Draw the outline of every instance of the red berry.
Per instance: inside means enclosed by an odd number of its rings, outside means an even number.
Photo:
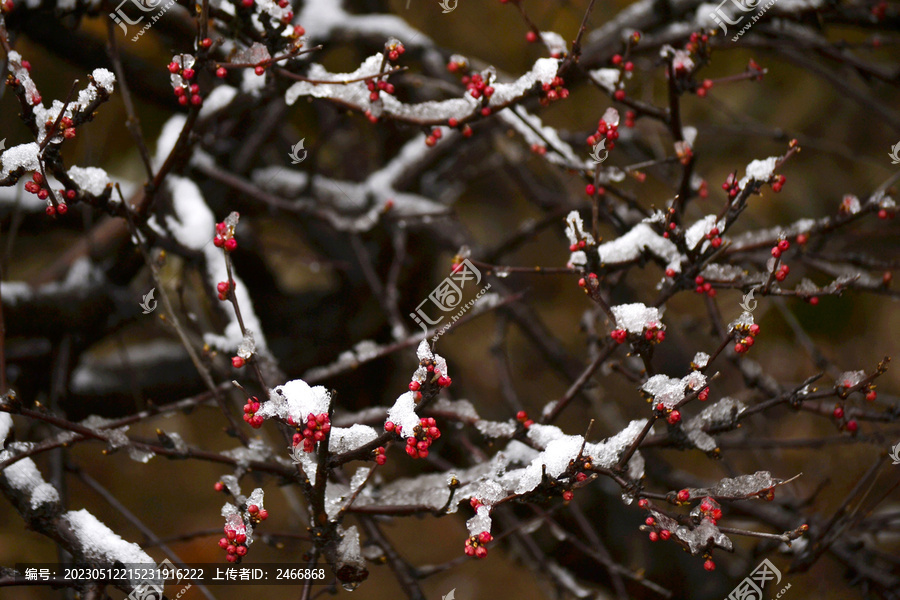
[[[224,246],[225,250],[230,252],[234,251],[237,247],[237,242],[235,238],[229,238],[224,242]]]
[[[196,106],[198,106],[202,104],[202,97],[196,94],[191,97],[191,103]]]
[[[673,425],[681,420],[681,416],[679,411],[673,410],[669,415],[667,419],[668,423]]]
[[[236,562],[238,558],[236,555],[232,554],[228,554],[227,556],[226,554],[226,560],[229,562]]]
[[[228,539],[223,537],[218,542],[219,547],[223,549],[227,548],[229,544],[229,543]]]
[[[781,250],[776,246],[771,249],[771,255],[776,258],[779,258],[781,255]]]
[[[223,482],[219,481],[214,484],[214,490],[218,492],[222,492],[225,488]]]
[[[212,40],[209,38],[205,38],[200,41],[200,46],[204,48],[209,48],[212,44]]]
[[[617,54],[613,56],[611,60],[612,64],[617,65],[617,66],[621,64],[623,60],[622,56],[618,54]]]
[[[68,209],[67,205],[64,203],[60,203],[57,208],[58,214],[62,215],[66,214]]]
[[[676,497],[679,502],[685,502],[689,500],[690,498],[690,494],[689,490],[685,489],[683,489],[678,492],[677,497]]]
[[[645,518],[645,524],[649,526],[653,526],[656,522],[654,518],[655,517],[649,516]]]
[[[167,67],[171,74],[172,73],[177,73],[181,68],[179,64],[173,61],[169,63]]]
[[[474,549],[474,553],[477,558],[484,558],[486,557],[488,552],[487,550],[484,546],[480,546]]]
[[[806,233],[802,233],[797,236],[796,240],[798,244],[806,244],[808,241],[809,237]]]
[[[529,30],[526,34],[526,41],[530,43],[533,43],[537,41],[537,34],[533,31]]]
[[[420,388],[420,383],[417,381],[411,381],[408,386],[409,390],[412,391],[418,391]]]
[[[265,520],[268,518],[268,514],[267,510],[263,509],[261,510],[260,510],[258,515],[260,519],[261,520]]]
[[[246,555],[248,550],[246,546],[242,545],[236,547],[236,554],[239,556],[244,556]]]
[[[865,396],[867,401],[873,401],[877,398],[877,394],[874,390],[870,390]]]
[[[567,502],[571,501],[574,497],[574,492],[570,490],[567,490],[562,493],[563,500]]]
[[[760,329],[759,325],[754,323],[755,324],[750,325],[749,329],[749,333],[753,336],[759,335],[758,334],[760,330]]]
[[[708,571],[714,571],[716,567],[714,562],[710,559],[707,559],[704,564],[704,568]]]
[[[846,427],[849,432],[854,433],[856,432],[858,428],[858,424],[856,420],[851,420],[847,422]]]
[[[655,531],[651,531],[649,534],[649,538],[651,542],[657,542],[659,538],[659,534]]]
[[[480,543],[485,544],[491,542],[493,539],[492,535],[488,532],[484,531],[479,534],[478,538]]]
[[[778,242],[778,246],[779,250],[784,251],[786,251],[790,246],[789,240],[783,239]]]
[[[836,406],[833,411],[833,415],[835,419],[839,419],[843,418],[844,414],[844,409],[840,406]]]
[[[587,184],[585,188],[585,191],[587,195],[592,196],[594,195],[596,191],[596,187],[592,184]]]
[[[234,368],[238,368],[238,369],[243,367],[245,363],[245,361],[242,357],[236,356],[232,358],[232,363],[234,367]]]
[[[645,509],[649,506],[649,502],[647,499],[643,498],[638,501],[638,504],[639,508]]]
[[[237,548],[234,544],[229,544],[226,548],[226,552],[230,555],[232,555],[236,554]]]
[[[189,80],[193,78],[196,72],[192,69],[185,69],[182,71],[182,75],[185,79]]]
[[[819,298],[816,296],[812,296],[814,297],[809,298],[809,303],[814,306],[818,305],[819,301]]]
[[[659,533],[660,538],[664,540],[668,540],[670,537],[670,531],[666,529],[662,529]]]
[[[615,99],[620,102],[624,100],[626,96],[626,92],[624,90],[620,89],[615,91],[614,96]]]
[[[670,278],[674,278],[676,274],[675,270],[670,268],[666,269],[665,273],[666,277]]]
[[[624,70],[627,71],[633,71],[634,66],[633,63],[629,61],[624,64]]]
[[[227,75],[227,71],[228,70],[223,67],[218,67],[216,71],[216,76],[219,78],[225,78]]]

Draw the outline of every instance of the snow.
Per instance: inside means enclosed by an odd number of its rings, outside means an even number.
[[[698,371],[693,371],[682,379],[672,378],[662,374],[650,377],[640,389],[653,398],[653,405],[661,403],[668,409],[674,408],[685,396],[685,389],[697,390],[706,386],[707,377]]]
[[[64,514],[61,519],[71,528],[83,550],[85,557],[93,562],[111,564],[118,562],[128,565],[155,565],[153,559],[141,549],[138,544],[125,541],[85,509],[77,511],[70,511]]]
[[[39,146],[35,141],[30,143],[22,144],[6,149],[2,154],[2,160],[0,160],[0,165],[2,165],[2,173],[5,178],[11,172],[21,168],[27,171],[34,171],[39,170],[38,154]]]
[[[584,230],[584,223],[578,211],[574,210],[567,215],[565,222],[566,223],[565,233],[571,245],[575,244],[583,239],[590,244],[595,243],[592,235]]]
[[[622,454],[635,440],[647,424],[647,419],[632,420],[624,429],[603,442],[595,444],[589,443],[585,445],[585,454],[590,455],[593,463],[597,466],[605,468],[611,468],[618,462]],[[636,451],[629,462],[629,475],[634,479],[640,479],[643,475],[643,460]],[[636,473],[639,469],[640,473]]]
[[[360,424],[355,424],[348,428],[332,427],[330,431],[329,448],[330,452],[339,454],[353,450],[374,440],[378,437],[378,432],[372,427]]]
[[[173,201],[174,216],[166,216],[166,225],[178,242],[190,250],[202,253],[205,258],[208,282],[212,286],[225,279],[227,272],[223,251],[210,243],[214,236],[215,218],[205,202],[197,185],[189,179],[172,175],[165,180]],[[247,288],[239,277],[233,273],[236,286],[234,293],[240,306],[245,327],[255,333],[255,342],[260,354],[267,355],[267,344]],[[222,351],[235,352],[244,340],[240,324],[231,310],[227,314],[229,320],[223,335],[204,333],[204,342]],[[168,155],[167,145],[174,144],[181,127],[174,117],[164,127],[158,143],[157,160]],[[162,234],[161,228],[153,217],[149,224]]]
[[[434,122],[445,122],[451,118],[464,119],[480,110],[481,104],[467,93],[463,97],[439,101],[430,101],[414,104],[406,104],[391,95],[382,94],[377,102],[370,102],[370,93],[364,81],[349,83],[343,82],[378,75],[383,61],[383,54],[377,53],[364,61],[355,71],[347,73],[331,73],[319,64],[310,64],[307,78],[335,83],[313,83],[305,81],[296,82],[285,92],[285,102],[291,106],[302,96],[335,100],[363,110],[371,110],[375,116],[391,116],[403,119],[422,120]],[[549,58],[537,59],[530,70],[512,83],[492,83],[495,90],[488,104],[493,107],[501,106],[522,95],[536,83],[550,83],[556,75],[558,68],[558,60]]]
[[[0,415],[0,447],[2,447],[5,441],[9,434],[13,429],[13,422],[12,418],[10,414],[3,411]]]
[[[603,87],[608,91],[614,91],[616,88],[621,74],[619,69],[613,68],[603,68],[590,71],[590,75]]]
[[[96,286],[104,285],[105,279],[103,271],[92,264],[89,258],[83,257],[74,262],[62,282],[51,282],[34,289],[24,282],[4,282],[0,283],[3,301],[11,305],[28,301],[35,296],[50,297],[58,295],[76,295],[80,296],[87,293]]]
[[[85,168],[74,166],[67,171],[68,176],[80,187],[89,193],[96,196],[102,195],[107,186],[112,184],[108,175],[103,169],[92,167]]]
[[[540,38],[543,42],[552,56],[562,57],[564,55],[568,53],[567,43],[563,37],[557,33],[552,31],[544,31],[540,33]]]
[[[173,149],[186,122],[186,116],[179,114],[175,114],[164,125],[157,140],[157,145],[154,160],[154,166],[158,169],[164,162]]]
[[[204,98],[202,107],[199,114],[200,119],[205,119],[213,115],[229,105],[237,94],[237,89],[228,85],[220,85]]]
[[[520,106],[516,105],[499,113],[498,117],[520,134],[528,146],[536,144],[540,146],[550,145],[554,150],[558,150],[562,156],[556,152],[549,152],[542,158],[554,164],[565,166],[572,168],[595,167],[594,163],[585,161],[577,157],[570,145],[561,138],[556,128],[543,125],[541,118],[530,113]],[[607,177],[601,175],[600,182],[608,182]],[[495,92],[492,100],[497,96]]]
[[[571,435],[553,441],[548,444],[545,450],[526,467],[514,491],[517,494],[523,494],[536,488],[542,482],[542,475],[545,466],[547,477],[556,478],[564,472],[571,460],[575,459],[581,449],[584,440],[581,436]],[[529,437],[532,437],[532,431],[537,426],[532,426],[529,430]]]
[[[694,357],[692,361],[693,364],[697,365],[697,367],[701,369],[706,367],[710,358],[709,354],[702,352],[697,352]]]
[[[36,510],[42,505],[48,503],[54,503],[59,501],[59,494],[55,487],[44,481],[40,472],[31,458],[22,458],[0,472],[0,476],[4,477],[8,485],[23,495],[30,498],[30,506],[32,510]],[[15,454],[10,450],[0,451],[0,462],[12,458]],[[4,420],[0,417],[0,442],[4,441],[7,433],[3,431]],[[11,419],[7,413],[1,414],[9,420],[7,426],[11,428]]]
[[[693,249],[700,241],[704,239],[707,233],[714,228],[718,228],[720,232],[724,230],[725,224],[724,220],[717,222],[716,215],[708,215],[693,224],[685,233],[685,243],[689,249]],[[704,251],[710,246],[707,240],[699,250]]]
[[[662,316],[658,308],[654,307],[647,307],[641,303],[634,303],[614,306],[611,309],[615,317],[617,329],[626,329],[629,333],[641,334],[645,329],[655,327],[664,331],[665,327],[662,323]]]
[[[743,190],[751,179],[760,182],[768,181],[774,173],[779,157],[774,156],[763,160],[754,160],[748,164],[745,171],[746,175],[739,182],[739,188]]]
[[[681,271],[680,263],[682,258],[674,244],[656,233],[650,226],[644,223],[638,223],[627,233],[614,240],[600,245],[597,250],[601,263],[622,263],[637,260],[645,250],[667,262],[667,268],[673,268],[677,273]]]
[[[841,373],[836,379],[838,386],[851,387],[856,385],[866,377],[865,371],[860,370],[855,371],[849,371]],[[846,386],[846,382],[850,384],[850,386]]]
[[[344,531],[335,553],[336,562],[340,565],[348,565],[360,568],[365,567],[365,561],[362,555],[360,544],[360,535],[355,525],[348,528]]]
[[[394,404],[388,411],[386,422],[389,421],[400,427],[407,435],[411,435],[415,427],[420,424],[420,419],[415,412],[416,405],[413,391],[407,391],[399,396]]]
[[[316,415],[329,412],[331,396],[323,386],[312,387],[300,378],[275,387],[269,394],[269,402],[263,403],[257,414],[267,418],[276,416],[286,419],[290,416],[296,424],[304,422],[310,413]]]
[[[475,536],[482,532],[486,532],[490,533],[492,523],[489,506],[481,505],[478,509],[475,516],[466,521],[466,525],[471,536]]]

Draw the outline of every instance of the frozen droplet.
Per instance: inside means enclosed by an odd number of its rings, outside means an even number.
[[[509,276],[510,272],[508,268],[499,268],[495,270],[495,275],[500,278],[503,279],[507,278]]]
[[[349,592],[353,592],[355,590],[359,587],[359,583],[357,582],[345,582],[341,584],[343,585],[342,586],[345,590]]]

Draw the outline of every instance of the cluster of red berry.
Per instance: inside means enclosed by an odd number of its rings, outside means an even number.
[[[666,420],[670,425],[674,425],[681,421],[681,415],[679,411],[674,409],[670,409],[666,407],[664,403],[658,403],[655,408],[655,412],[660,416],[666,416]]]
[[[413,458],[426,458],[429,453],[429,448],[435,439],[440,438],[441,434],[440,430],[436,426],[436,422],[434,418],[420,418],[420,424],[414,428],[413,435],[407,438],[407,442],[406,450],[407,454]]]
[[[547,106],[552,102],[559,100],[568,98],[569,94],[568,89],[564,87],[565,82],[564,82],[563,78],[557,76],[549,83],[542,84],[543,97],[539,101],[542,106]]]
[[[228,295],[229,291],[233,291],[236,287],[236,283],[233,279],[229,282],[223,281],[218,283],[216,288],[217,290],[218,298],[221,302],[227,300]]]
[[[485,545],[493,540],[492,536],[488,531],[483,531],[477,535],[468,537],[465,543],[465,555],[472,556],[478,558],[484,558],[488,555],[488,550]]]
[[[193,57],[179,56],[168,64],[168,69],[171,74],[181,76],[173,78],[173,84],[175,84],[173,90],[180,104],[184,106],[190,103],[195,106],[200,106],[203,100],[199,93],[199,85],[189,83],[196,75],[196,71],[191,67],[194,62]]]
[[[699,275],[695,277],[694,281],[696,285],[695,289],[695,293],[700,294],[705,294],[711,297],[715,297],[717,293],[716,289],[712,287],[711,283],[705,280],[703,276]]]
[[[759,334],[760,326],[754,323],[748,327],[736,327],[735,330],[738,335],[738,340],[734,347],[734,351],[740,354],[748,352],[750,347],[752,347],[754,343],[754,338]]]
[[[773,191],[777,193],[781,191],[786,181],[786,177],[783,175],[779,175],[774,181],[771,185]]]
[[[224,248],[224,251],[231,252],[237,249],[237,242],[234,236],[234,227],[229,225],[224,222],[216,223],[216,236],[213,241],[216,247]]]
[[[372,79],[367,79],[365,82],[368,90],[370,91],[370,101],[375,102],[379,100],[380,96],[379,92],[382,91],[390,95],[394,94],[395,90],[393,84],[383,80],[379,80],[377,83]]]
[[[243,418],[250,426],[256,429],[260,428],[264,424],[264,419],[262,416],[254,414],[260,409],[260,402],[256,396],[249,398],[243,408],[244,413]]]
[[[297,428],[298,432],[293,435],[292,444],[296,447],[302,443],[304,452],[313,452],[315,444],[324,440],[326,435],[331,429],[330,419],[327,413],[321,413],[317,415],[309,413],[306,420],[306,426],[300,433],[299,426]]]
[[[737,196],[740,190],[738,179],[734,173],[730,173],[726,180],[722,185],[722,189],[728,193],[729,198],[733,199]]]
[[[399,56],[405,53],[405,48],[401,41],[394,39],[390,39],[386,45],[385,49],[387,52],[388,58],[392,61],[397,61],[399,58]]]
[[[526,411],[517,411],[516,417],[517,421],[523,425],[525,429],[530,428],[534,423],[533,419],[530,419]]]
[[[722,239],[720,236],[720,232],[718,228],[714,227],[705,235],[705,238],[710,241],[711,246],[714,248],[719,248],[722,243]]]
[[[373,451],[374,457],[375,462],[380,466],[386,463],[387,459],[384,447],[378,447]]]
[[[48,199],[50,195],[49,189],[42,187],[46,182],[43,176],[40,172],[36,171],[32,175],[32,181],[25,182],[24,187],[25,191],[37,195],[39,199],[44,200]],[[58,212],[61,215],[67,214],[68,206],[62,198],[64,197],[70,200],[74,199],[76,195],[75,190],[59,190],[59,195],[60,199],[57,205],[49,203],[45,211],[48,216],[53,216]]]
[[[593,147],[596,143],[605,137],[607,141],[605,145],[605,150],[612,150],[615,146],[615,140],[619,138],[618,125],[613,123],[607,123],[602,117],[598,122],[598,126],[595,132],[591,135],[587,137],[586,142],[588,145]],[[633,115],[635,114],[631,111],[629,111]]]
[[[589,293],[588,286],[594,288],[598,285],[599,281],[598,276],[594,273],[589,273],[586,278],[584,277],[580,278],[578,282],[579,287],[585,288],[585,293]]]
[[[852,434],[856,433],[858,429],[858,423],[854,418],[843,422],[845,415],[843,407],[839,404],[835,406],[833,413],[833,417],[838,421],[840,426]]]
[[[708,46],[709,40],[709,35],[704,33],[692,32],[689,37],[689,41],[685,45],[684,49],[693,54],[696,54]]]
[[[65,139],[73,139],[76,135],[76,130],[72,119],[64,115],[59,122],[58,128],[62,133]],[[54,127],[54,122],[51,120],[47,120],[44,125],[47,133],[49,136]]]
[[[15,6],[13,0],[5,0],[5,2],[0,3],[0,12],[11,13],[14,9]]]

